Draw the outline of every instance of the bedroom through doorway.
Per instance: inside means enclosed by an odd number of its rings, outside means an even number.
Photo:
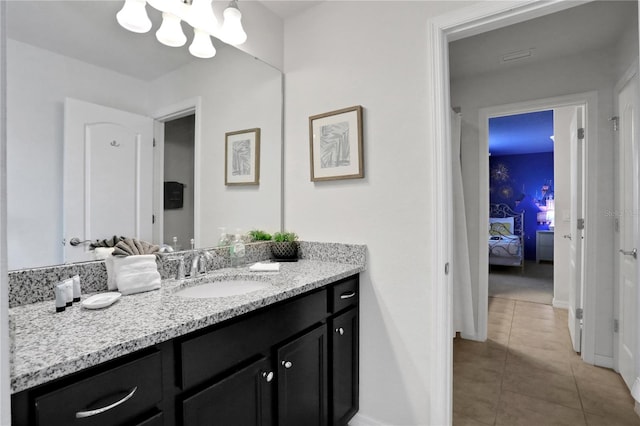
[[[554,295],[554,246],[556,199],[556,174],[554,168],[554,109],[504,115],[489,118],[488,126],[489,146],[489,179],[490,217],[488,242],[489,250],[489,266],[488,293],[489,297],[552,305]],[[559,181],[562,187],[565,180],[562,171]]]

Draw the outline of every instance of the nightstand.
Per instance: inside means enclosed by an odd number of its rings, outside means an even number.
[[[554,231],[548,230],[540,230],[536,232],[536,262],[540,264],[540,261],[549,261],[553,262],[554,258]]]

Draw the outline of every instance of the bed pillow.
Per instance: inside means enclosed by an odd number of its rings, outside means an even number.
[[[512,235],[514,228],[514,217],[508,217],[506,218],[490,218],[490,222],[489,233],[491,235]]]

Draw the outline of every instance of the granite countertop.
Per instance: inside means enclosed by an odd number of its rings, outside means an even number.
[[[195,284],[195,280],[164,280],[160,290],[123,296],[109,308],[94,310],[83,309],[78,302],[63,312],[56,313],[53,301],[41,302],[9,309],[11,341],[11,391],[15,393],[72,373],[165,341],[329,284],[335,281],[363,271],[364,265],[350,264],[313,260],[301,260],[294,263],[281,263],[279,272],[249,272],[247,267],[236,269],[227,268],[210,272],[207,277],[215,280],[224,277],[241,278],[250,274],[251,278],[271,282],[272,287],[243,295],[220,298],[194,299],[176,296],[175,292],[183,287]]]

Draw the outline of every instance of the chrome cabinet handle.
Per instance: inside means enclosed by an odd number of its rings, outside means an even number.
[[[76,412],[75,418],[84,418],[89,417],[103,413],[112,409],[122,404],[128,400],[133,397],[133,396],[137,390],[137,385],[126,396],[120,400],[114,403],[104,407],[98,409],[92,410],[82,411]]]
[[[344,335],[344,329],[341,327],[335,329],[335,332],[341,335],[341,336]]]
[[[282,366],[284,366],[285,369],[290,369],[292,366],[293,365],[292,362],[288,361],[283,361],[281,362]]]
[[[618,251],[624,255],[632,256],[635,259],[637,259],[637,249],[635,248],[630,251],[626,251],[622,249],[621,249]]]
[[[267,372],[262,372],[262,377],[265,378],[266,382],[271,382],[273,379],[274,375],[275,374],[271,371]]]
[[[353,291],[349,293],[344,293],[339,297],[342,299],[348,299],[353,297],[357,294],[355,293],[357,292]]]

